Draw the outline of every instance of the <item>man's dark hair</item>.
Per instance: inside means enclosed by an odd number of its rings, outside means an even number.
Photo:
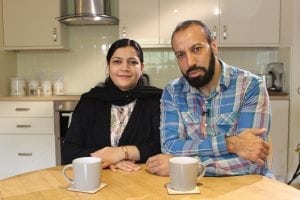
[[[178,24],[172,34],[171,41],[172,47],[173,45],[173,38],[175,34],[176,33],[180,31],[184,30],[190,26],[194,24],[197,25],[201,26],[204,30],[208,44],[211,44],[212,40],[212,37],[211,32],[207,25],[202,22],[203,21],[197,20],[188,20],[184,21]]]

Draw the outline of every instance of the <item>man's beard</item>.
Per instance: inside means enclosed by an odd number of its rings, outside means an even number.
[[[195,65],[190,67],[186,72],[186,74],[185,74],[182,72],[183,75],[191,86],[197,88],[203,87],[203,86],[207,84],[212,80],[215,70],[215,57],[212,50],[211,51],[210,60],[209,65],[207,70],[204,66],[199,66]],[[191,78],[187,75],[191,72],[195,70],[202,70],[204,73],[204,75],[202,75],[195,77]]]

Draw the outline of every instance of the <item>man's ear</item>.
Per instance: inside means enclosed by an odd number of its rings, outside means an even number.
[[[218,51],[217,40],[214,38],[212,38],[211,43],[211,47],[214,54],[214,55],[218,55]]]

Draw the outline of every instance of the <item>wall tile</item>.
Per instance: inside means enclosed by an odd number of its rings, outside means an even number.
[[[42,76],[50,79],[59,74],[63,75],[65,83],[65,89],[66,93],[82,93],[87,91],[106,78],[106,63],[105,58],[108,46],[118,38],[118,26],[69,26],[69,42],[70,50],[48,51],[20,51],[17,55],[18,76],[28,80],[33,79],[37,79]],[[181,76],[174,54],[171,49],[144,49],[145,71],[150,77],[150,81],[152,85],[162,88],[170,81]],[[272,60],[276,60],[278,55],[277,48],[224,48],[220,48],[219,57],[229,64],[237,66],[257,73],[261,71],[263,66]]]

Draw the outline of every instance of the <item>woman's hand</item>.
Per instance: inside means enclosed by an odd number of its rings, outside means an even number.
[[[119,169],[119,170],[128,172],[137,171],[141,168],[140,166],[135,164],[134,161],[128,161],[125,160],[121,161],[115,164],[113,164],[109,166],[112,171],[115,172]]]
[[[105,147],[92,153],[91,154],[92,157],[97,157],[102,159],[102,168],[106,168],[117,163],[121,161],[125,158],[125,156],[124,152],[121,147]]]

